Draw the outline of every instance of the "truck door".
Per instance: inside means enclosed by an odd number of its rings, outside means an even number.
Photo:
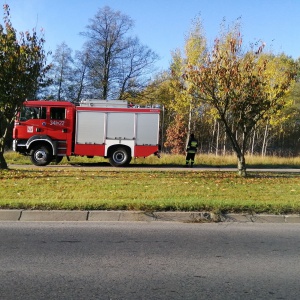
[[[66,150],[71,142],[70,138],[71,132],[71,121],[69,117],[68,111],[68,107],[57,107],[49,107],[49,126],[47,126],[47,134],[51,139],[57,143],[57,155],[60,156],[65,155],[69,155]]]
[[[15,124],[15,126],[17,129],[17,136],[14,138],[18,138],[21,137],[21,139],[27,140],[31,137],[38,134],[46,134],[46,129],[44,125],[46,124],[46,107],[40,106],[24,106],[21,111],[18,120]]]

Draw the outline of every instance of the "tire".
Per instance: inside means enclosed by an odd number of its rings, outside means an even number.
[[[49,164],[52,160],[52,158],[53,158],[49,147],[45,145],[37,145],[39,146],[35,146],[30,152],[30,158],[32,163],[37,166],[45,166]]]
[[[128,152],[124,147],[121,147],[114,149],[109,159],[110,164],[115,167],[122,167],[126,166],[130,163],[131,159],[131,157]]]

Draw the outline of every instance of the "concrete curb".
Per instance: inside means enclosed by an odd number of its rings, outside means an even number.
[[[147,222],[158,221],[192,223],[219,222],[258,223],[300,223],[300,215],[269,215],[259,214],[255,215],[247,214],[229,214],[219,215],[209,212],[156,212],[134,211],[78,211],[56,210],[51,211],[33,210],[0,210],[0,221],[54,221],[58,222],[73,221],[89,221],[93,222],[114,221],[140,221]]]

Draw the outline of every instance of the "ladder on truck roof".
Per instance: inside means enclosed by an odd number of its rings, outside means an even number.
[[[127,108],[128,106],[128,104],[126,100],[108,100],[90,99],[84,99],[86,100],[82,100],[79,105],[85,107],[108,107],[123,108]]]

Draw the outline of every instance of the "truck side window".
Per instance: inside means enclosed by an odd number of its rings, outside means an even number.
[[[26,106],[22,108],[20,115],[20,121],[26,121],[30,119],[46,119],[46,108],[44,107],[26,107]]]
[[[51,108],[50,111],[50,119],[55,120],[64,120],[65,118],[65,108]]]

